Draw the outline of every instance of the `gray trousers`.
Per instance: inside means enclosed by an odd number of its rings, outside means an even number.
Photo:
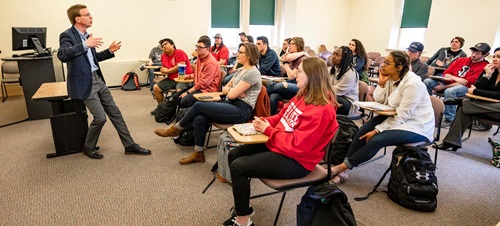
[[[92,89],[90,95],[83,101],[87,108],[93,116],[93,120],[90,125],[88,131],[85,142],[85,146],[90,149],[94,149],[98,141],[102,129],[107,120],[106,115],[108,116],[119,135],[121,141],[124,147],[127,147],[136,144],[132,138],[125,122],[119,109],[116,105],[110,92],[106,85],[98,75],[94,74],[92,77]]]
[[[459,109],[453,122],[447,134],[443,140],[444,142],[455,145],[462,148],[462,137],[464,133],[471,124],[473,120],[473,116],[484,115],[500,120],[500,103],[494,103],[485,101],[475,100],[471,100],[466,98],[462,101],[462,105]]]

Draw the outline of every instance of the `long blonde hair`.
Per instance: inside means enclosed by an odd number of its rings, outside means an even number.
[[[306,104],[322,105],[331,104],[337,106],[336,96],[332,87],[330,84],[330,78],[327,67],[326,63],[323,59],[316,57],[307,57],[302,62],[302,68],[308,79],[306,86],[300,89],[297,94],[299,98],[303,96]]]

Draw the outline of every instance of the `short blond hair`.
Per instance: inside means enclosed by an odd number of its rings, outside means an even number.
[[[77,4],[75,5],[74,5],[69,8],[68,7],[67,14],[69,19],[72,25],[75,25],[76,21],[75,22],[75,17],[80,16],[80,10],[83,9],[87,8],[87,6],[82,4]]]

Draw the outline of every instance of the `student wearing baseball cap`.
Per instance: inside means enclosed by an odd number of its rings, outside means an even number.
[[[489,62],[484,59],[488,56],[491,47],[486,43],[481,42],[470,48],[472,52],[470,57],[456,59],[443,74],[443,76],[452,80],[448,81],[437,80],[429,78],[424,80],[425,85],[426,84],[428,93],[432,94],[433,90],[436,92],[444,92],[444,102],[452,103],[457,98],[464,97],[470,87],[475,83],[479,76],[483,71],[484,68]],[[447,104],[445,107],[445,120],[442,124],[442,128],[448,128],[450,127],[455,116],[457,105]]]
[[[423,81],[427,78],[428,69],[428,65],[421,61],[420,57],[424,49],[424,45],[422,43],[418,42],[412,42],[408,48],[407,47],[407,52],[410,58],[411,64],[411,65],[410,69],[421,78],[422,82]]]

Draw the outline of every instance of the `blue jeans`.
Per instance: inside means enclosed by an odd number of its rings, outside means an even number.
[[[267,89],[268,94],[270,97],[270,105],[271,115],[273,115],[277,113],[278,106],[278,102],[283,99],[290,99],[294,97],[297,93],[299,89],[296,83],[288,82],[287,83],[287,87],[285,88],[282,81],[277,83],[274,83],[268,86]]]
[[[448,88],[444,90],[444,100],[451,99],[455,99],[460,97],[464,97],[468,90],[469,89],[465,86],[461,85],[457,85]],[[451,122],[454,118],[456,113],[457,107],[457,105],[445,105],[445,110],[444,114],[445,120]],[[427,91],[431,94],[434,87],[443,83],[433,79],[425,79],[424,82],[427,88]]]
[[[213,122],[224,124],[232,124],[245,123],[251,119],[253,110],[252,107],[245,102],[239,99],[229,100],[221,102],[203,102],[199,101],[193,104],[192,106],[179,123],[180,127],[186,128],[192,125],[194,128],[195,146],[203,147],[208,127],[212,121]]]
[[[375,126],[383,122],[388,116],[379,115],[370,120],[359,129],[348,151],[346,159],[344,161],[349,168],[352,168],[373,158],[380,149],[387,146],[397,146],[412,143],[427,141],[429,140],[427,138],[419,134],[413,132],[402,130],[386,130],[379,133],[372,137],[368,143],[365,139],[360,140],[359,137],[375,129]]]
[[[150,89],[151,90],[153,90],[153,87],[155,83],[154,82],[154,78],[156,77],[154,73],[156,71],[160,71],[160,69],[148,69],[148,78]],[[153,66],[162,66],[162,65],[161,61],[160,63],[154,63]]]

